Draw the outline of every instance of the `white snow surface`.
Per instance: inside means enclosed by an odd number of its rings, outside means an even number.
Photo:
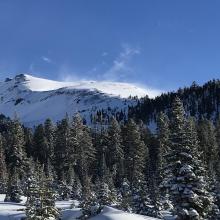
[[[116,208],[108,207],[104,207],[103,212],[98,215],[90,219],[93,220],[156,220],[156,218],[154,218],[146,216],[134,214],[127,213],[120,210],[114,209]]]
[[[97,90],[103,93],[115,96],[119,96],[122,98],[127,98],[130,96],[134,96],[143,97],[147,95],[150,97],[154,97],[158,95],[158,91],[150,89],[148,90],[138,87],[132,84],[126,83],[117,82],[101,81],[84,81],[66,82],[62,82],[44,79],[31,76],[32,75],[23,74],[26,79],[24,83],[23,83],[25,87],[26,87],[32,91],[47,91],[56,90],[61,88],[78,89],[86,89],[93,90],[91,91]]]
[[[4,202],[5,195],[4,194],[0,194],[0,220],[11,220],[16,219],[18,220],[25,216],[25,198],[23,198],[23,200],[20,204]],[[104,207],[103,212],[98,215],[90,219],[93,220],[156,220],[156,218],[147,217],[147,216],[138,215],[127,213],[124,212],[110,207]],[[64,220],[74,220],[81,215],[81,212],[79,208],[75,208],[71,209],[71,204],[74,202],[76,205],[77,201],[73,201],[69,200],[71,201],[60,201],[56,202],[56,206],[61,209],[61,219]]]
[[[11,79],[4,82],[0,82],[0,113],[13,118],[16,114],[26,126],[32,126],[44,122],[46,118],[50,118],[55,122],[65,117],[66,113],[70,116],[78,112],[85,118],[89,125],[90,115],[101,109],[112,111],[122,111],[126,113],[129,106],[135,105],[138,101],[128,98],[130,95],[135,96],[142,97],[148,94],[148,96],[152,97],[159,94],[156,91],[143,89],[127,83],[107,82],[86,81],[66,82],[61,82],[38,78],[25,74],[20,74]]]

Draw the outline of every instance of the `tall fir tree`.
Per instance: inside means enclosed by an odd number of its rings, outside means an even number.
[[[68,155],[73,155],[72,161],[74,161],[76,169],[77,169],[79,173],[77,173],[81,181],[82,185],[83,186],[84,186],[90,173],[91,172],[92,172],[91,168],[94,167],[93,164],[95,160],[96,152],[92,142],[91,134],[88,127],[84,125],[82,119],[79,114],[76,114],[73,119],[72,125],[71,128],[71,139],[70,150],[69,148],[70,154]],[[74,154],[71,152],[73,150]]]
[[[9,146],[7,149],[7,157],[6,159],[8,163],[9,180],[8,181],[8,188],[5,200],[8,201],[20,202],[19,195],[21,192],[21,185],[20,183],[23,178],[25,178],[24,174],[27,166],[27,158],[25,150],[25,145],[24,132],[22,127],[18,119],[16,118],[11,124],[11,128],[9,133],[7,139]]]
[[[44,131],[46,139],[48,152],[47,162],[46,166],[47,174],[48,176],[49,172],[53,172],[51,170],[53,166],[54,160],[54,153],[55,137],[55,128],[51,120],[52,119],[46,119],[46,121],[44,123]]]
[[[201,119],[199,122],[198,127],[198,134],[200,145],[199,143],[200,148],[200,152],[201,150],[203,152],[202,157],[203,163],[206,164],[207,168],[208,176],[209,174],[210,179],[215,179],[216,174],[215,170],[216,162],[218,154],[217,145],[215,135],[215,129],[213,123],[209,120],[205,119]]]
[[[116,185],[116,186],[120,186],[121,181],[122,182],[124,175],[124,151],[122,143],[121,130],[120,126],[116,119],[113,117],[111,120],[108,130],[108,134],[107,153],[107,160],[108,166],[110,170],[113,174],[114,181]]]
[[[136,183],[137,183],[142,180],[143,180],[144,176],[143,172],[144,172],[146,158],[147,156],[145,143],[141,140],[141,136],[137,125],[134,121],[134,120],[130,119],[123,129],[124,136],[123,143],[125,151],[125,173],[127,178],[131,185],[131,186]]]
[[[6,163],[5,158],[5,150],[3,144],[3,137],[0,133],[0,191],[1,193],[5,193],[6,191],[7,182],[8,176]]]
[[[206,191],[206,187],[203,174],[204,168],[203,170],[202,164],[199,157],[198,144],[198,140],[194,122],[192,119],[186,121],[183,105],[180,99],[176,98],[174,102],[172,107],[171,130],[170,137],[171,147],[170,152],[168,158],[168,164],[167,168],[171,173],[169,180],[167,184],[169,187],[176,213],[179,219],[198,219],[206,217],[210,209],[212,202],[212,198],[208,196],[208,192]]]
[[[46,176],[43,170],[43,166],[41,164],[37,164],[35,167],[34,173],[31,174],[28,180],[28,194],[26,214],[28,220],[33,219],[57,220],[58,220],[60,215],[59,211],[55,206],[55,194],[53,190],[52,180],[51,178]]]
[[[70,142],[70,128],[69,119],[67,115],[65,118],[60,121],[57,125],[56,131],[55,134],[54,156],[54,164],[56,171],[58,181],[66,182],[65,181],[65,177],[68,171],[68,161],[69,156],[68,154]],[[71,161],[69,161],[69,162],[73,162]]]

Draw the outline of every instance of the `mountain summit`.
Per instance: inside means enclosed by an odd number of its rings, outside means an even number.
[[[111,111],[111,113],[119,111],[127,112],[128,106],[134,106],[137,101],[128,97],[135,96],[142,97],[146,95],[152,97],[156,95],[155,91],[148,91],[131,84],[126,83],[110,82],[85,81],[65,82],[54,81],[35,77],[25,74],[18,74],[13,79],[7,78],[4,82],[0,82],[0,113],[7,115],[5,116],[13,117],[16,113],[21,121],[27,125],[33,126],[34,125],[42,122],[47,118],[51,118],[54,122],[65,117],[66,113],[70,116],[77,112],[81,113],[88,123],[91,115],[102,109],[107,111]]]

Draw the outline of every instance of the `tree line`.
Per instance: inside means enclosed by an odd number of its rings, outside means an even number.
[[[220,178],[220,118],[214,124],[211,120],[204,118],[198,120],[185,113],[182,101],[177,96],[173,102],[169,114],[161,112],[157,115],[157,128],[156,133],[152,133],[141,120],[128,119],[125,123],[118,122],[113,116],[108,126],[103,126],[97,123],[90,128],[83,123],[83,119],[77,114],[72,118],[66,117],[54,125],[50,119],[32,129],[24,127],[17,118],[11,120],[2,116],[0,118],[0,192],[6,194],[5,201],[16,202],[21,202],[21,195],[27,196],[27,207],[26,211],[27,219],[35,219],[39,217],[59,219],[59,211],[55,206],[55,200],[63,200],[74,199],[79,200],[82,211],[81,219],[86,219],[100,212],[105,205],[112,205],[125,211],[161,218],[161,210],[169,210],[180,219],[220,219],[219,202]]]

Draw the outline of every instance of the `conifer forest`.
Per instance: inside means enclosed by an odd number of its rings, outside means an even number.
[[[76,219],[88,219],[101,213],[104,207],[114,207],[125,212],[154,217],[158,219],[166,219],[164,213],[168,213],[175,219],[181,220],[220,219],[220,119],[218,111],[219,99],[215,94],[220,88],[220,81],[211,81],[202,88],[194,83],[190,88],[182,89],[175,93],[165,94],[153,100],[148,98],[140,99],[138,106],[130,108],[128,119],[122,116],[121,120],[115,115],[108,115],[108,121],[101,111],[92,116],[94,122],[90,125],[86,125],[84,120],[78,113],[71,117],[67,116],[55,124],[49,119],[33,128],[25,127],[19,120],[19,115],[11,119],[1,114],[0,123],[0,193],[5,195],[4,202],[20,203],[23,197],[27,197],[25,212],[27,220],[36,219],[62,219],[61,210],[55,206],[55,201],[79,201],[77,207],[81,208],[81,214]],[[155,124],[155,129],[150,129],[149,122]],[[153,111],[147,110],[147,105]],[[72,208],[77,205],[72,202]]]

